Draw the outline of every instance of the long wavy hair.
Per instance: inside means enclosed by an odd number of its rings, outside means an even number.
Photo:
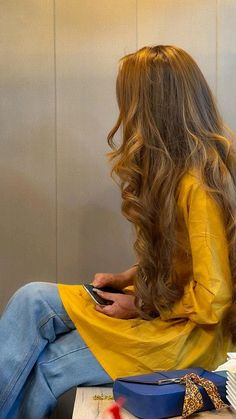
[[[232,141],[232,134],[224,125],[209,87],[197,64],[187,52],[174,46],[159,45],[151,47],[145,47],[120,59],[116,87],[119,116],[115,125],[108,135],[107,140],[113,151],[107,153],[109,160],[113,161],[111,175],[117,181],[121,189],[123,215],[134,225],[136,233],[134,247],[139,263],[139,267],[135,280],[136,305],[142,318],[150,319],[158,315],[162,309],[170,308],[183,294],[185,284],[176,278],[172,261],[179,245],[176,235],[176,195],[179,181],[186,172],[196,168],[207,190],[223,210],[225,225],[229,246],[229,254],[233,283],[236,284],[236,159]],[[236,343],[236,299],[234,295],[229,316],[231,332]],[[122,131],[122,140],[119,145],[115,145],[114,136],[120,127]]]

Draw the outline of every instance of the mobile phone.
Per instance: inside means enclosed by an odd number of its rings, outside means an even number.
[[[87,291],[90,296],[97,304],[102,305],[109,305],[113,304],[113,301],[104,299],[95,292],[94,289],[97,289],[105,292],[116,293],[124,294],[122,290],[120,290],[107,286],[99,288],[92,286],[94,285],[88,284],[83,284],[84,289]]]

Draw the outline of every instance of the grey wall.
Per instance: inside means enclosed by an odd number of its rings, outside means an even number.
[[[1,142],[0,165],[0,308],[4,306],[11,294],[21,285],[30,281],[45,281],[79,283],[90,281],[95,272],[121,271],[134,261],[132,246],[132,229],[120,214],[120,198],[118,189],[109,176],[109,166],[104,155],[108,148],[106,144],[106,136],[116,119],[115,81],[118,61],[120,57],[145,45],[158,44],[175,44],[187,50],[197,60],[214,92],[226,121],[235,130],[236,86],[234,80],[236,69],[236,0],[25,0],[0,0],[0,135]],[[58,410],[58,417],[68,417],[70,409],[68,399]]]

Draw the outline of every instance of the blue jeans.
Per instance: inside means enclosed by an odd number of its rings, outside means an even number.
[[[58,397],[70,388],[80,385],[85,386],[111,384],[112,380],[95,358],[82,339],[63,307],[56,284],[39,282],[35,282],[26,285],[19,289],[10,300],[0,320],[0,419],[42,419],[55,408]]]

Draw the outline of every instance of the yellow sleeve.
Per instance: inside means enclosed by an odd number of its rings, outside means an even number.
[[[231,304],[232,296],[232,287],[228,251],[228,246],[222,214],[220,209],[212,197],[206,192],[201,184],[193,184],[188,190],[184,190],[182,194],[183,197],[181,205],[186,226],[188,231],[192,260],[192,276],[189,283],[186,285],[184,294],[181,300],[175,303],[171,310],[163,313],[162,319],[179,318],[187,318],[200,325],[213,325],[219,323],[223,317],[224,313]]]

